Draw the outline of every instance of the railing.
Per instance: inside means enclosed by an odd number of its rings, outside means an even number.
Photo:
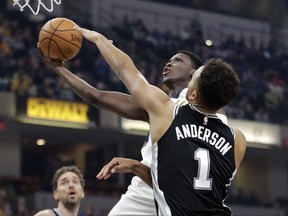
[[[273,42],[276,42],[277,47],[282,51],[282,52],[287,54],[288,52],[288,30],[287,28],[285,29],[281,32],[277,34],[273,37]]]
[[[176,35],[178,35],[183,27],[189,24],[189,23],[192,19],[193,18],[179,15],[174,15],[170,13],[166,13],[162,12],[154,11],[147,9],[136,9],[133,7],[125,6],[117,4],[113,4],[111,8],[111,14],[117,14],[116,12],[122,11],[121,15],[122,14],[130,14],[132,18],[134,21],[144,16],[146,17],[150,17],[150,22],[145,23],[149,29],[153,29],[155,26],[155,24],[159,24],[163,18],[167,21],[168,25],[171,24],[171,27],[174,26],[176,27],[174,28],[169,29]],[[161,25],[156,25],[160,28],[161,28]],[[174,23],[169,23],[169,20],[173,22]]]
[[[179,36],[179,33],[186,27],[190,25],[190,23],[194,18],[195,14],[200,14],[204,11],[196,11],[191,10],[191,13],[174,13],[170,11],[165,13],[165,10],[155,10],[151,9],[137,8],[134,6],[122,5],[118,3],[114,3],[116,4],[111,4],[111,8],[108,10],[101,9],[100,13],[102,19],[104,16],[104,25],[110,23],[110,26],[116,20],[122,18],[120,17],[127,14],[132,22],[138,19],[142,20],[149,30],[151,30],[156,27],[161,31],[165,33],[168,29],[173,35]],[[252,36],[256,38],[256,44],[261,42],[267,45],[270,40],[270,28],[267,29],[264,27],[261,29],[254,28],[250,26],[246,26],[242,24],[232,24],[228,22],[227,23],[223,22],[223,17],[216,25],[209,23],[209,20],[204,23],[200,23],[203,27],[203,31],[204,39],[212,39],[217,44],[221,43],[227,36],[232,33],[238,38],[243,36],[246,40],[251,38]],[[175,12],[177,9],[175,7]]]
[[[230,32],[233,32],[236,37],[236,39],[241,39],[239,38],[244,37],[246,41],[250,40],[251,37],[257,38],[259,39],[255,41],[257,44],[258,46],[261,42],[262,43],[265,45],[269,45],[267,44],[270,40],[270,33],[266,30],[262,28],[261,30],[249,27],[242,27],[235,24],[220,23],[219,28],[219,36],[221,39],[222,40],[227,38],[228,35],[229,37]]]

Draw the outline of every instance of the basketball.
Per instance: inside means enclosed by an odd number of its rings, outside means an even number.
[[[60,18],[55,18],[50,20],[44,24],[39,33],[38,43],[38,47],[43,57],[59,61],[65,61],[70,60],[76,56],[79,52],[81,48],[82,44],[82,34],[72,28],[76,25],[73,21],[66,18],[58,17]]]

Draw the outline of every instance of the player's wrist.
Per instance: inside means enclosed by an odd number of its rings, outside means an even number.
[[[146,166],[139,161],[135,160],[134,160],[132,164],[132,172],[137,175],[137,174],[144,173],[147,168]]]
[[[106,40],[108,41],[108,39],[103,35],[97,32],[94,32],[93,39],[94,43],[102,42]]]

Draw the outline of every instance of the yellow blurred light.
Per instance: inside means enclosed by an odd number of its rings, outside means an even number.
[[[46,140],[44,139],[38,139],[36,142],[37,145],[41,146],[46,144]]]

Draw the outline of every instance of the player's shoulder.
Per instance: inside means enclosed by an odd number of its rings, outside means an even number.
[[[246,151],[247,143],[245,135],[238,129],[236,128],[234,128],[235,134],[235,164],[238,169],[242,161]]]
[[[239,142],[247,143],[246,142],[246,138],[243,132],[237,128],[234,128],[235,133],[236,137],[236,140],[237,138]]]
[[[54,212],[50,209],[44,209],[46,210],[42,210],[36,213],[34,216],[55,216]]]
[[[233,128],[235,132],[235,145],[236,145],[238,150],[243,153],[244,152],[245,152],[247,145],[246,137],[245,136],[242,131],[237,128]]]
[[[189,102],[184,98],[170,98],[173,103],[177,105],[185,105]]]

